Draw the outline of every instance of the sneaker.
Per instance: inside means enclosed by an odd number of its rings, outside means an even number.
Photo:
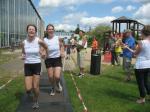
[[[39,107],[39,106],[38,102],[34,102],[33,106],[31,107],[34,109],[38,109]]]
[[[145,102],[145,98],[141,98],[137,100],[136,103],[140,104],[144,104]]]
[[[60,81],[56,86],[56,91],[58,92],[62,92],[63,89],[60,83]]]
[[[54,96],[55,94],[55,90],[52,86],[50,93],[50,96]]]
[[[81,74],[77,77],[81,78],[85,75],[82,73],[83,74],[80,73]]]

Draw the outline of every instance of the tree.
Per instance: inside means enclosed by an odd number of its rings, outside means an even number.
[[[96,37],[100,44],[100,46],[103,46],[104,40],[104,35],[103,37],[104,33],[105,32],[111,30],[111,27],[110,26],[102,25],[98,25],[98,26],[87,33],[88,34],[90,38],[89,37],[88,41],[91,45],[94,35]]]
[[[80,28],[79,29],[79,24],[77,24],[77,28],[75,30],[75,34],[79,34]]]

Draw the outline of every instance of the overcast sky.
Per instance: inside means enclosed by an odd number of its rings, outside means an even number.
[[[46,26],[49,22],[55,25],[56,29],[60,29],[73,30],[76,28],[77,24],[80,24],[80,27],[87,29],[89,26],[94,27],[99,24],[104,24],[111,25],[110,21],[111,21],[122,16],[125,16],[129,18],[135,19],[145,24],[150,24],[150,13],[148,13],[150,9],[150,0],[32,0],[34,4],[44,21]]]

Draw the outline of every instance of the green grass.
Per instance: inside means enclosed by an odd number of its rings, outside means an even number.
[[[5,72],[7,71],[0,68],[0,75],[1,73],[0,78],[0,86],[6,83],[11,77],[12,76],[8,73],[10,72]]]
[[[21,96],[22,95],[24,90],[23,89],[23,79],[22,77],[18,77],[10,83],[4,88],[0,90],[0,112],[16,112],[16,110],[19,104]]]
[[[112,67],[107,65],[103,65],[102,70],[102,74],[96,76],[88,75],[83,78],[79,78],[75,76],[74,76],[78,86],[81,92],[81,94],[89,111],[90,112],[150,112],[150,101],[146,102],[147,103],[143,105],[137,104],[135,102],[137,99],[139,95],[137,85],[135,79],[135,78],[130,82],[124,82],[124,74],[121,68],[122,67]],[[68,74],[70,73],[65,73],[65,78],[67,85],[68,90],[74,110],[74,112],[83,112],[83,108],[78,98],[75,87],[74,86],[70,75]]]

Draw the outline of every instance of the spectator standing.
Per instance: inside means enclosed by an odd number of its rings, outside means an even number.
[[[75,38],[72,34],[72,36],[70,40],[71,46],[71,50],[74,54],[76,51],[76,44],[75,46],[76,42]]]
[[[133,54],[129,49],[125,48],[123,48],[123,68],[125,72],[126,76],[125,79],[126,81],[130,81],[131,79],[131,63],[133,55]],[[132,31],[130,29],[126,29],[128,30],[125,30],[125,34],[124,45],[127,45],[130,49],[134,49],[135,47],[135,40],[133,36],[132,35]]]
[[[147,94],[150,99],[150,86],[149,81],[148,83],[150,76],[149,78],[150,72],[150,25],[146,25],[146,27],[145,25],[141,32],[143,40],[139,41],[135,51],[131,49],[127,46],[126,46],[130,51],[134,52],[135,55],[137,55],[137,57],[135,65],[135,73],[138,86],[140,95],[140,100],[139,98],[136,102],[140,104],[145,103],[145,98]]]
[[[94,37],[92,43],[92,47],[91,45],[92,49],[91,54],[95,54],[98,49],[98,42],[95,36]]]
[[[109,43],[111,55],[111,65],[114,66],[116,61],[117,65],[118,63],[118,62],[115,50],[115,38],[112,33],[111,35],[110,33]]]
[[[87,45],[87,40],[85,36],[85,32],[81,30],[80,29],[79,34],[80,37],[77,43],[77,62],[79,67],[79,71],[80,69],[78,76],[79,74],[79,78],[80,77],[84,76],[84,71],[85,65],[84,61],[85,63],[85,57]]]
[[[121,61],[120,56],[122,52],[122,38],[118,33],[116,36],[115,49],[117,59],[118,63],[119,66],[120,64],[120,59]]]

